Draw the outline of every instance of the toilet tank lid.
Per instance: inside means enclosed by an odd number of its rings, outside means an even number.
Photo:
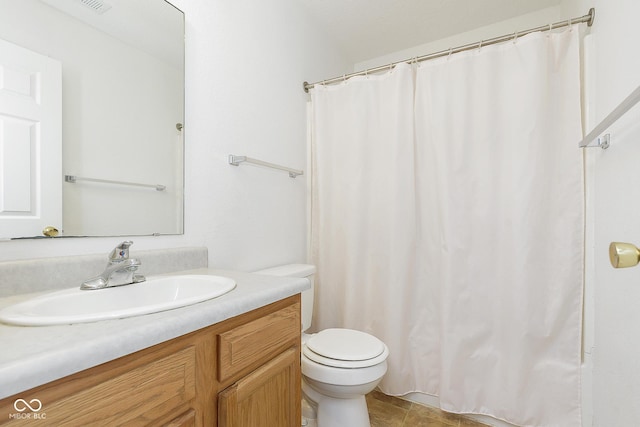
[[[310,264],[290,264],[286,265],[283,265],[261,270],[254,272],[257,274],[286,277],[297,277],[304,278],[314,274],[316,270],[315,266]]]

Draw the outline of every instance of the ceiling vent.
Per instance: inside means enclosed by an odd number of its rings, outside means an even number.
[[[76,0],[78,1],[83,5],[89,8],[98,14],[102,14],[109,10],[112,6],[109,4],[101,0]]]

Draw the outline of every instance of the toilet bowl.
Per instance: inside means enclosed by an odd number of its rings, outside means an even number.
[[[365,395],[375,389],[387,370],[388,348],[382,341],[367,333],[350,329],[330,328],[311,335],[303,334],[301,362],[303,397],[316,409],[317,427],[370,427]],[[303,291],[301,308],[303,325],[301,330],[305,331],[310,327],[313,301],[315,266],[304,264],[292,264],[259,271],[255,273],[269,275],[307,278],[312,286],[310,290]]]
[[[375,389],[387,370],[388,349],[384,343],[369,334],[349,329],[328,329],[311,336],[303,346],[301,361],[302,365],[303,394],[317,404],[318,427],[343,426],[370,427],[365,395]]]

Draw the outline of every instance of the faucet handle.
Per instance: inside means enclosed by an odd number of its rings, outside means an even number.
[[[133,243],[133,241],[124,241],[117,246],[110,252],[109,257],[109,263],[119,263],[125,260],[129,259],[129,248]]]

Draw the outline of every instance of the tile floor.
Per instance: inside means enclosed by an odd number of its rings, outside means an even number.
[[[428,407],[410,402],[399,398],[388,396],[376,390],[366,396],[369,412],[372,427],[486,427],[486,425],[459,415],[448,413],[438,409]]]

